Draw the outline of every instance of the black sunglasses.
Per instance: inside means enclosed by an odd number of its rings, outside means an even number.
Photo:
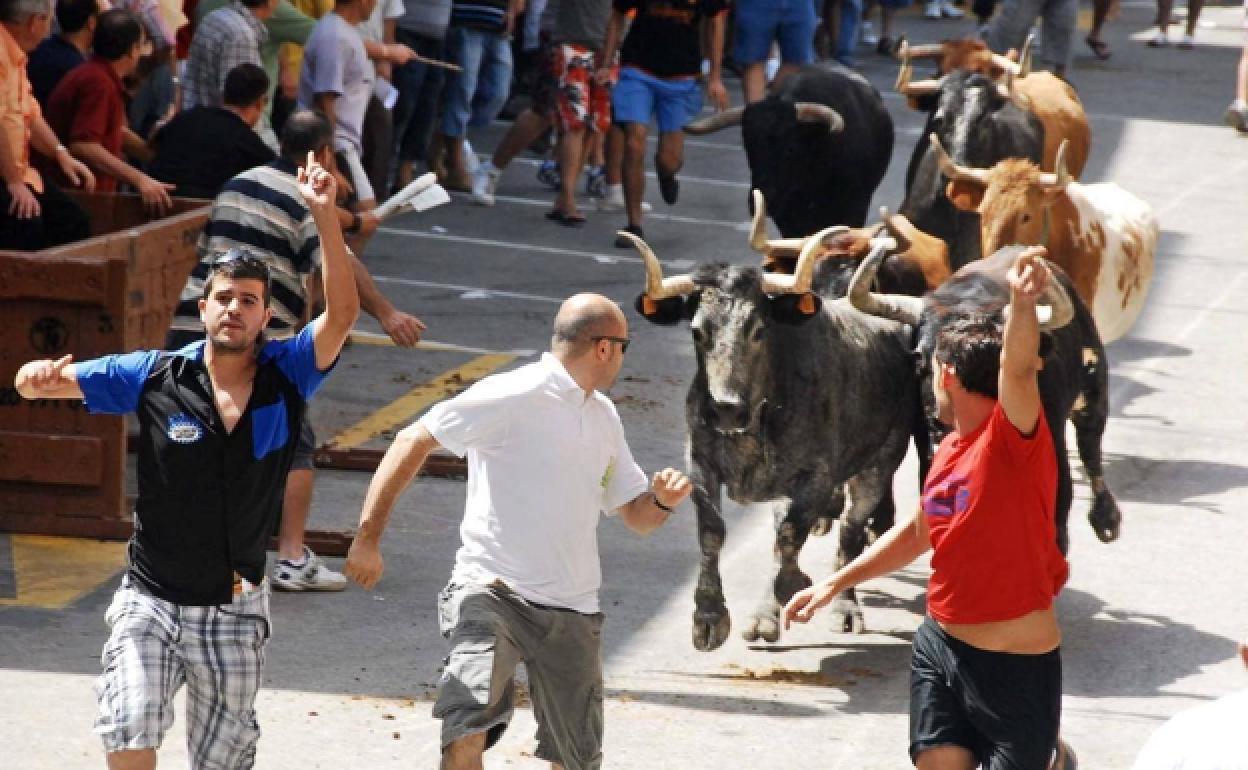
[[[607,340],[620,344],[622,354],[626,353],[631,342],[631,338],[626,338],[604,335],[591,337],[591,341],[598,342],[596,341]]]
[[[259,271],[263,273],[266,281],[269,279],[270,271],[268,263],[248,250],[237,247],[233,247],[217,257],[211,264],[212,269],[225,265],[236,263],[245,268]]]

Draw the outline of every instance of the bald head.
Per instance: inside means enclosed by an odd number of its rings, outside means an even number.
[[[577,355],[590,347],[594,336],[622,336],[626,334],[627,324],[624,314],[612,300],[597,294],[585,293],[572,296],[563,303],[555,318],[552,342],[552,349],[571,355]]]

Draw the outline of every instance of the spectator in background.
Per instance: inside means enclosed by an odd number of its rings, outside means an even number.
[[[821,50],[831,49],[829,52],[834,59],[848,67],[854,66],[854,46],[859,34],[859,29],[863,16],[863,0],[823,0],[820,27],[817,34],[822,41]]]
[[[333,12],[321,18],[305,45],[298,95],[299,108],[319,110],[334,128],[334,145],[340,171],[345,174],[355,193],[356,202],[353,208],[357,211],[368,211],[376,206],[376,196],[362,162],[362,132],[365,113],[373,93],[373,69],[357,27],[371,12],[377,0],[337,0]]]
[[[148,170],[155,179],[176,185],[175,196],[213,199],[228,180],[243,172],[274,160],[274,154],[254,130],[266,107],[269,82],[262,68],[246,62],[234,68],[226,78],[223,107],[202,105],[180,112],[157,132],[151,140],[156,152]]]
[[[265,21],[273,16],[276,9],[277,0],[234,0],[227,6],[215,10],[203,17],[194,34],[186,69],[182,108],[187,109],[200,105],[221,106],[226,77],[238,64],[249,63],[264,67],[260,49],[268,39],[268,31],[264,25]]]
[[[513,65],[509,40],[521,0],[453,0],[447,43],[447,58],[463,70],[448,73],[444,91],[444,106],[439,133],[434,137],[431,164],[438,165],[439,150],[445,152],[444,186],[461,191],[471,191],[471,181],[465,166],[463,144],[466,128],[488,125],[498,114],[505,103],[509,92]]]
[[[186,24],[186,17],[178,10],[179,17],[175,20],[170,18],[161,0],[111,0],[113,7],[132,11],[143,26],[151,51],[145,54],[136,70],[135,77],[139,84],[127,107],[129,127],[139,136],[146,137],[157,122],[169,117],[175,100],[173,70],[176,48],[176,30]]]
[[[376,0],[372,10],[365,20],[359,23],[358,29],[367,51],[370,43],[378,47],[370,55],[374,77],[374,93],[367,106],[362,127],[362,164],[372,187],[378,196],[384,197],[394,155],[393,140],[394,125],[391,111],[397,99],[397,93],[392,86],[394,65],[388,53],[396,48],[396,21],[405,14],[405,0]],[[392,100],[388,107],[382,100],[383,95]]]
[[[1093,0],[1093,16],[1090,31],[1084,40],[1097,58],[1103,61],[1110,58],[1111,52],[1107,43],[1103,40],[1102,33],[1103,26],[1111,14],[1117,16],[1118,0]]]
[[[1147,44],[1151,47],[1164,47],[1169,45],[1168,28],[1171,24],[1174,0],[1157,0],[1157,14],[1156,21],[1157,31]],[[1186,31],[1178,43],[1178,48],[1190,50],[1194,47],[1194,35],[1201,12],[1204,4],[1204,0],[1188,0],[1187,5]]]
[[[245,172],[226,183],[215,202],[198,244],[200,261],[194,268],[182,293],[166,348],[177,349],[204,336],[197,305],[216,254],[236,248],[245,249],[267,264],[272,278],[272,316],[265,333],[270,338],[281,339],[296,335],[319,299],[317,273],[321,263],[321,240],[310,210],[298,193],[298,179],[311,153],[321,166],[332,160],[334,132],[325,117],[309,110],[293,113],[283,130],[281,158]],[[317,440],[306,420],[300,427],[294,459],[287,476],[283,500],[278,559],[272,576],[276,589],[292,591],[338,591],[346,587],[343,576],[324,565],[303,541],[314,489],[312,454]],[[347,253],[362,308],[375,317],[397,345],[407,347],[416,345],[425,326],[415,317],[397,310],[378,290],[366,268],[351,253]],[[354,223],[358,230],[361,217],[338,208],[339,225]],[[366,213],[365,233],[376,230],[376,218]]]
[[[862,14],[861,28],[862,42],[867,45],[875,47],[878,54],[892,57],[900,43],[900,39],[894,36],[894,19],[897,11],[910,5],[910,0],[871,0],[865,4]],[[872,13],[878,6],[881,23],[879,35],[875,35],[869,20]]]
[[[1237,68],[1235,97],[1223,116],[1226,124],[1234,128],[1241,134],[1248,134],[1248,3],[1245,3],[1243,23],[1245,40]]]
[[[49,96],[54,88],[67,73],[85,61],[89,53],[99,11],[98,0],[57,0],[55,12],[59,32],[44,39],[30,55],[27,64],[27,72],[34,95],[41,106],[46,109]]]
[[[660,134],[654,163],[662,197],[670,206],[678,200],[679,184],[676,175],[683,163],[683,127],[701,110],[702,97],[697,79],[701,73],[703,24],[709,41],[707,53],[711,65],[707,80],[707,94],[718,111],[727,108],[729,98],[720,78],[727,6],[727,0],[696,0],[676,11],[670,3],[653,0],[613,0],[613,11],[608,27],[603,62],[613,62],[618,49],[620,57],[620,74],[612,96],[615,123],[624,130],[623,180],[628,222],[626,229],[636,237],[643,237],[641,204],[645,185],[644,167],[648,126],[652,116],[656,118]],[[633,11],[637,14],[620,48],[626,14]],[[611,71],[604,66],[596,76],[600,83],[610,82]],[[632,249],[632,242],[620,236],[615,246]]]
[[[418,161],[428,163],[428,151],[444,81],[444,70],[421,61],[414,60],[394,68],[394,83],[400,94],[393,113],[396,159],[395,188],[402,188],[414,178],[413,164]],[[451,10],[451,0],[404,0],[405,13],[396,23],[396,40],[424,58],[441,61],[446,56],[445,41]]]
[[[993,51],[1004,53],[1011,49],[1021,50],[1037,16],[1041,16],[1041,43],[1036,58],[1036,66],[1050,71],[1063,78],[1070,61],[1071,47],[1077,20],[1077,0],[1003,0],[1000,10],[993,16],[984,35],[984,39]]]
[[[146,144],[127,127],[122,79],[133,74],[145,49],[144,31],[137,18],[129,11],[114,9],[100,14],[93,40],[93,57],[65,76],[49,97],[48,122],[75,156],[82,158],[97,177],[97,188],[103,192],[115,192],[120,182],[128,183],[139,192],[145,204],[162,212],[171,207],[170,192],[174,187],[157,181],[126,161],[124,153],[143,157],[148,151]]]
[[[765,94],[767,83],[765,67],[773,41],[779,44],[782,65],[775,78],[780,79],[800,66],[812,62],[814,58],[813,44],[816,22],[814,6],[811,0],[739,0],[735,4],[735,26],[733,60],[738,65],[744,67],[742,80],[745,102],[751,103],[761,100]]]
[[[53,159],[65,177],[88,190],[93,188],[94,180],[90,171],[73,157],[44,120],[40,107],[33,97],[26,71],[26,54],[47,36],[50,24],[51,5],[49,0],[0,0],[0,86],[7,98],[0,99],[0,168],[5,184],[0,193],[0,249],[36,250],[84,238],[89,235],[88,221],[82,210],[54,186],[46,182],[30,162],[31,147]]]

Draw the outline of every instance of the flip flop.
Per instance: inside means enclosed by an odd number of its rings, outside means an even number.
[[[1085,42],[1099,60],[1103,61],[1107,60],[1111,57],[1112,53],[1108,45],[1105,41],[1089,36],[1085,38]]]
[[[586,219],[583,215],[577,214],[569,215],[557,208],[549,211],[545,214],[545,218],[558,223],[566,227],[570,227],[577,228],[582,226],[586,223]]]

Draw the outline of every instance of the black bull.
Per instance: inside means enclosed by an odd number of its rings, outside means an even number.
[[[798,566],[798,553],[809,535],[826,533],[845,507],[842,486],[847,484],[851,502],[840,529],[838,568],[863,551],[869,529],[878,536],[893,525],[892,481],[919,417],[917,378],[905,326],[856,312],[845,299],[823,300],[810,292],[815,247],[802,254],[794,276],[779,276],[748,267],[705,265],[692,274],[664,279],[657,259],[643,241],[633,240],[647,264],[647,290],[638,300],[638,310],[653,323],[690,321],[698,369],[688,392],[686,410],[690,442],[690,471],[702,559],[695,595],[692,644],[699,650],[713,650],[723,644],[731,628],[717,565],[726,530],[721,511],[721,488],[738,504],[788,500],[775,506],[775,574],[742,634],[748,640],[775,641],[780,635],[779,612],[784,602],[812,581]],[[864,620],[853,591],[839,597],[832,609],[841,628],[861,631]]]
[[[862,76],[835,63],[807,64],[781,80],[766,98],[747,107],[737,107],[694,122],[684,129],[691,134],[703,134],[740,124],[751,173],[751,187],[762,192],[771,209],[773,220],[783,237],[803,237],[833,225],[864,226],[872,196],[886,172],[894,142],[893,123],[876,89]]]
[[[1105,483],[1100,442],[1108,419],[1108,361],[1093,319],[1064,272],[1050,264],[1056,279],[1073,308],[1073,318],[1066,325],[1046,331],[1042,342],[1043,369],[1039,372],[1039,389],[1047,423],[1050,427],[1057,459],[1058,487],[1055,513],[1059,546],[1064,554],[1068,548],[1067,520],[1072,502],[1072,481],[1064,428],[1067,418],[1074,424],[1079,455],[1094,495],[1088,519],[1099,539],[1109,543],[1118,537],[1122,516],[1113,495]],[[960,269],[943,285],[923,298],[872,293],[870,289],[880,262],[879,254],[871,254],[859,267],[851,283],[849,301],[860,310],[903,323],[917,330],[916,359],[919,365],[920,389],[934,438],[946,430],[936,423],[934,398],[931,387],[931,358],[940,328],[954,318],[975,314],[994,317],[1003,323],[1010,292],[1005,277],[1021,247],[1006,247],[990,256]]]

